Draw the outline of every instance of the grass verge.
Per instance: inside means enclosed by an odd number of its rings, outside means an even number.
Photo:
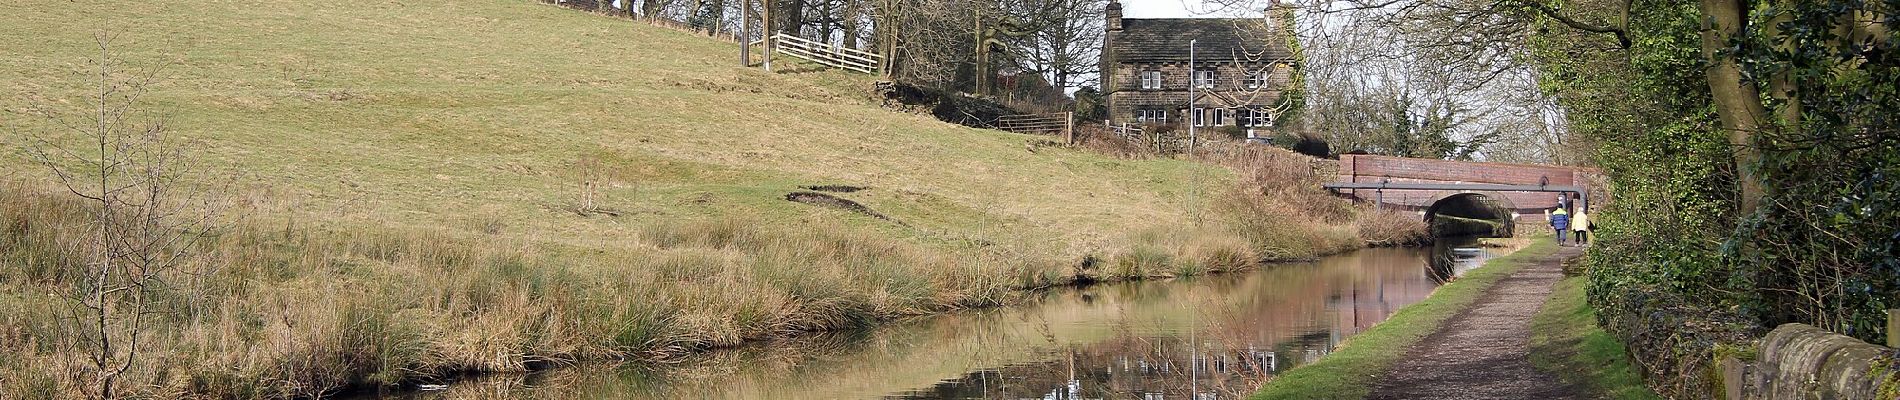
[[[1513,254],[1491,260],[1481,267],[1468,272],[1460,278],[1439,288],[1427,299],[1404,308],[1385,321],[1362,333],[1352,337],[1338,349],[1315,363],[1290,370],[1268,382],[1250,398],[1257,400],[1274,399],[1360,399],[1368,395],[1377,378],[1373,373],[1384,370],[1394,362],[1405,355],[1407,349],[1437,330],[1443,323],[1475,301],[1494,284],[1522,268],[1554,253],[1559,249],[1548,237],[1538,239],[1531,245]]]
[[[1559,282],[1550,297],[1532,321],[1531,361],[1538,368],[1559,373],[1554,374],[1571,383],[1585,387],[1605,398],[1620,399],[1662,399],[1644,385],[1641,376],[1631,363],[1622,343],[1597,326],[1595,312],[1587,303],[1585,295],[1586,279],[1580,276],[1570,276]]]

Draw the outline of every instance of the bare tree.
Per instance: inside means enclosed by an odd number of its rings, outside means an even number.
[[[1297,123],[1308,133],[1330,142],[1336,150],[1390,148],[1395,143],[1389,129],[1407,118],[1459,110],[1458,118],[1446,119],[1454,139],[1468,143],[1490,142],[1472,156],[1530,162],[1574,161],[1562,137],[1565,115],[1536,86],[1537,73],[1529,58],[1527,42],[1542,20],[1627,43],[1617,24],[1588,20],[1538,0],[1208,0],[1215,13],[1281,7],[1298,9],[1295,33],[1304,52],[1301,66],[1306,78],[1306,110]],[[1411,109],[1394,111],[1401,98],[1410,103]]]
[[[1094,76],[1098,71],[1104,32],[1103,14],[1106,0],[1027,0],[1015,8],[1025,15],[1025,20],[1032,21],[1032,32],[1012,41],[1018,66],[1026,72],[1042,74],[1051,85],[1058,88],[1076,88],[1095,85]]]
[[[188,261],[194,243],[209,235],[219,208],[206,197],[188,195],[185,177],[193,175],[181,146],[170,138],[165,124],[145,121],[139,104],[158,68],[133,71],[114,58],[111,47],[115,35],[103,33],[96,36],[98,55],[93,61],[97,90],[88,96],[85,116],[68,116],[44,107],[39,111],[55,128],[38,136],[28,152],[37,163],[49,170],[66,190],[93,207],[91,240],[83,245],[83,272],[70,296],[78,305],[65,325],[77,331],[68,336],[87,358],[77,372],[92,379],[86,390],[101,398],[115,398],[118,379],[140,362],[156,323],[173,308],[159,299],[163,293],[178,290],[176,278],[213,272],[201,264]]]

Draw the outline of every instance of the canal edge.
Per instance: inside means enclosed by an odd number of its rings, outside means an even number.
[[[1434,333],[1488,292],[1492,287],[1520,270],[1557,254],[1561,249],[1549,236],[1536,238],[1530,245],[1511,254],[1486,261],[1482,266],[1467,272],[1461,277],[1436,289],[1424,300],[1402,308],[1386,320],[1365,331],[1345,340],[1338,348],[1317,362],[1292,369],[1267,382],[1250,398],[1257,400],[1280,399],[1362,399],[1370,394],[1378,379],[1378,375],[1389,368],[1419,342]]]

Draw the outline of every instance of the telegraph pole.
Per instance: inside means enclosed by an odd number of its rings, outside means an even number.
[[[1189,80],[1190,84],[1188,93],[1189,97],[1188,111],[1190,115],[1186,120],[1189,124],[1189,128],[1190,142],[1187,151],[1190,160],[1198,141],[1196,126],[1201,113],[1197,107],[1196,90],[1196,86],[1198,86],[1198,72],[1196,64],[1196,49],[1198,39],[1190,39],[1190,58],[1189,65],[1190,73]]]
[[[1190,48],[1188,106],[1188,117],[1183,119],[1189,124],[1188,129],[1190,140],[1186,150],[1187,159],[1193,161],[1194,151],[1198,141],[1196,126],[1201,115],[1197,107],[1196,92],[1197,81],[1196,58],[1196,50],[1198,39],[1191,39],[1189,44]],[[1198,201],[1201,188],[1201,172],[1199,168],[1194,168],[1192,173],[1193,178],[1192,187],[1189,192],[1189,206],[1192,211],[1193,222],[1196,227],[1200,226],[1202,222],[1201,209]]]

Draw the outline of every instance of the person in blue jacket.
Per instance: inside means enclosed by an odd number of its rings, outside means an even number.
[[[1549,223],[1556,233],[1557,241],[1560,246],[1565,245],[1569,230],[1570,217],[1565,210],[1560,207],[1554,209],[1549,214]]]

